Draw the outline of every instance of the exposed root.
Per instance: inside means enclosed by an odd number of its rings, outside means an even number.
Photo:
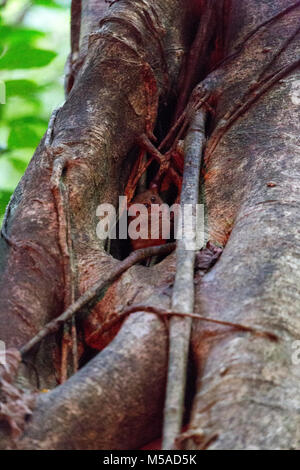
[[[173,251],[175,247],[174,243],[163,245],[140,249],[133,252],[124,260],[117,264],[105,278],[98,281],[71,305],[61,315],[50,322],[33,338],[28,343],[22,347],[21,352],[22,356],[24,355],[49,334],[57,332],[61,326],[75,315],[90,302],[98,299],[101,292],[105,289],[128,269],[135,264],[152,256],[167,254]]]
[[[172,450],[175,446],[175,440],[180,432],[182,426],[184,397],[185,393],[187,364],[192,321],[190,317],[179,318],[173,316],[170,321],[169,338],[169,355],[168,376],[166,398],[164,413],[163,440],[163,450]],[[192,119],[185,143],[185,161],[181,199],[181,205],[190,204],[195,207],[198,202],[200,169],[205,141],[205,128],[206,112],[198,109]],[[194,304],[194,267],[196,246],[188,249],[188,244],[192,241],[187,239],[187,233],[183,233],[182,240],[178,240],[176,252],[176,274],[172,297],[172,310],[187,313],[192,313]],[[196,245],[197,229],[195,224],[189,229],[193,235],[193,241]]]

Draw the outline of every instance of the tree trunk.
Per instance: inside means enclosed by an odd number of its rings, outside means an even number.
[[[145,133],[151,138],[160,123],[171,126],[177,102],[184,108],[194,85],[201,80],[200,88],[208,93],[209,118],[201,184],[207,219],[207,240],[225,248],[216,265],[203,276],[196,275],[195,311],[205,317],[246,325],[275,333],[280,339],[276,342],[231,328],[194,320],[191,344],[191,358],[197,377],[188,430],[181,438],[181,447],[189,449],[296,449],[300,447],[297,361],[292,360],[300,330],[297,314],[299,307],[299,235],[297,210],[300,178],[297,154],[299,99],[297,94],[300,2],[280,0],[228,0],[213,2],[174,0],[119,0],[108,7],[103,0],[86,0],[81,7],[73,1],[72,49],[66,80],[67,99],[64,105],[51,119],[48,131],[39,146],[9,205],[0,240],[1,291],[0,306],[0,338],[10,348],[21,348],[51,320],[59,315],[97,281],[111,272],[120,261],[109,255],[96,234],[96,208],[101,203],[118,204],[118,196],[123,194],[137,154],[139,137]],[[24,449],[136,449],[160,435],[168,362],[168,329],[159,316],[141,311],[130,315],[123,323],[103,334],[96,334],[100,327],[124,306],[139,304],[170,308],[175,272],[175,255],[171,254],[154,267],[133,266],[81,313],[76,322],[85,350],[79,371],[62,384],[56,387],[57,366],[53,358],[60,346],[62,334],[50,335],[29,353],[19,375],[29,388],[35,388],[37,373],[40,387],[52,390],[38,395],[33,412],[18,440],[13,440],[0,422],[0,447]],[[200,43],[196,53],[193,41],[201,27]],[[187,390],[192,394],[193,384],[190,379]]]

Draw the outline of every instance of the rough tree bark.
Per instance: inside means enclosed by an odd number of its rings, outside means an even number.
[[[117,204],[118,195],[123,194],[136,154],[136,141],[143,134],[152,135],[156,122],[162,119],[164,102],[170,107],[182,89],[189,91],[200,80],[199,90],[209,93],[209,119],[202,184],[207,216],[207,239],[225,248],[217,264],[205,276],[196,276],[195,311],[204,316],[257,327],[277,333],[280,341],[276,343],[231,329],[194,320],[191,347],[197,378],[188,430],[181,438],[181,446],[189,449],[300,448],[298,367],[292,360],[294,341],[299,337],[299,217],[297,213],[300,179],[297,148],[299,105],[297,94],[300,2],[281,0],[222,0],[214,2],[175,0],[118,0],[108,8],[102,0],[86,0],[81,10],[73,3],[72,53],[68,62],[66,103],[55,115],[9,205],[0,240],[1,291],[0,306],[0,337],[8,347],[21,348],[50,320],[54,318],[119,262],[107,253],[96,235],[96,207],[102,202]],[[98,338],[95,332],[114,312],[132,304],[146,304],[170,309],[176,257],[172,254],[151,268],[133,266],[86,310],[87,319],[78,321],[79,330],[84,323],[87,344],[101,350],[62,385],[57,387],[53,354],[61,337],[52,335],[27,356],[18,378],[34,389],[38,373],[41,388],[53,389],[38,396],[33,412],[18,440],[12,440],[6,426],[0,424],[0,447],[24,449],[130,449],[139,447],[160,435],[167,369],[168,331],[164,322],[156,315],[143,312],[134,313],[120,326]],[[186,59],[202,18],[211,22],[211,33],[202,25],[203,36],[188,86],[185,80],[191,61]],[[205,14],[212,4],[215,14]]]

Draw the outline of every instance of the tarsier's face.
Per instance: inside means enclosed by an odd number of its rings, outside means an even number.
[[[138,230],[140,224],[145,224],[148,228],[148,233],[147,237],[139,238],[136,240],[131,239],[131,245],[134,250],[146,247],[164,244],[167,240],[162,239],[161,232],[161,215],[157,218],[151,216],[151,211],[155,210],[159,210],[159,206],[164,203],[163,202],[159,195],[155,192],[151,190],[147,190],[140,194],[135,197],[129,206],[131,207],[136,204],[142,204],[147,210],[147,214],[139,213],[137,209],[136,216],[128,216],[129,224],[133,221],[138,218],[139,225],[137,226]]]
[[[159,195],[155,192],[151,190],[147,190],[136,196],[133,200],[131,204],[144,204],[147,209],[151,209],[151,205],[158,204],[158,205],[163,204],[163,202]]]

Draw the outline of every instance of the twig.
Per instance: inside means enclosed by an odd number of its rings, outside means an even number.
[[[76,321],[75,317],[72,317],[71,324],[71,329],[72,349],[73,369],[73,373],[75,374],[78,370],[79,366],[78,355],[78,343],[77,332]]]
[[[73,277],[71,265],[71,248],[69,245],[69,235],[70,231],[69,222],[69,218],[67,214],[67,208],[68,204],[67,199],[67,189],[64,184],[62,178],[63,173],[67,166],[68,161],[64,155],[54,160],[51,181],[51,189],[55,203],[58,220],[58,232],[59,244],[63,263],[64,283],[64,308],[66,309],[72,302],[71,300],[72,296],[71,292],[74,290],[73,285]],[[65,325],[63,331],[61,346],[61,368],[60,383],[64,383],[67,378],[67,366],[69,346],[70,343],[68,338],[69,334],[69,329],[67,325]]]
[[[188,103],[185,109],[173,125],[164,139],[158,147],[158,151],[162,151],[163,148],[168,147],[170,148],[168,153],[171,153],[176,147],[178,142],[186,130],[186,129],[190,122],[191,117],[196,110],[200,109],[204,105],[206,105],[211,93],[208,89],[204,88],[200,90],[198,84],[194,90]],[[201,81],[200,85],[203,83]]]
[[[164,412],[163,441],[162,449],[167,450],[175,449],[175,441],[181,430],[183,415],[184,398],[186,383],[187,360],[190,340],[192,317],[181,318],[173,316],[170,321],[168,378],[167,385],[166,400]],[[185,160],[181,198],[181,205],[191,204],[195,207],[198,202],[200,169],[205,141],[205,130],[206,110],[200,109],[195,114],[191,122],[185,142]],[[187,313],[193,312],[194,302],[194,272],[195,250],[187,250],[186,243],[190,242],[184,229],[182,239],[177,241],[176,258],[176,274],[172,298],[172,310]],[[196,237],[196,226],[191,228],[195,241]]]
[[[149,153],[151,157],[157,161],[159,165],[159,169],[157,173],[151,183],[150,187],[157,187],[159,186],[164,175],[166,174],[170,167],[172,152],[170,151],[163,154],[154,146],[146,134],[142,134],[138,139],[138,144],[145,150]]]
[[[188,127],[192,117],[202,106],[207,107],[210,112],[213,111],[207,103],[211,93],[206,87],[202,87],[198,85],[194,90],[188,103],[186,108],[177,120],[162,143],[159,145],[158,149],[154,146],[145,134],[139,137],[138,142],[145,149],[157,160],[160,165],[159,171],[151,183],[152,186],[159,186],[162,178],[166,172],[170,170],[172,161],[172,156],[175,151],[179,141],[182,138]],[[160,150],[168,144],[172,145],[166,153],[162,154]],[[174,170],[171,175],[174,176]]]
[[[224,321],[205,317],[195,312],[178,312],[167,309],[164,309],[153,306],[141,304],[137,304],[132,306],[131,306],[120,312],[116,313],[110,318],[97,330],[90,336],[90,338],[101,335],[109,330],[129,315],[134,313],[141,312],[156,314],[163,317],[171,317],[173,316],[190,318],[205,322],[229,327],[235,329],[235,330],[253,334],[255,336],[267,339],[273,342],[278,342],[279,340],[278,336],[271,332],[259,329],[246,325],[238,323]]]
[[[260,73],[257,79],[257,82],[260,82],[263,78],[266,73],[276,61],[278,58],[298,34],[300,31],[300,26],[298,25],[294,32],[286,39],[276,52],[271,59],[269,63],[267,63]]]
[[[146,191],[147,187],[147,172],[145,171],[144,170],[141,176],[138,181],[138,190],[139,192],[143,192]],[[142,161],[141,162],[144,167],[147,163],[147,160],[146,153],[145,151],[142,157]]]
[[[80,35],[81,25],[82,0],[72,0],[71,5],[71,45],[72,63],[73,61],[74,54],[78,54],[79,50]]]
[[[67,232],[67,245],[69,256],[69,272],[70,282],[69,289],[68,302],[65,306],[65,308],[75,302],[75,287],[76,281],[75,279],[76,273],[74,256],[73,243],[71,233],[71,216],[69,204],[69,199],[68,190],[66,186],[64,193],[65,197],[65,208]],[[73,373],[75,374],[78,370],[78,353],[77,336],[76,319],[72,317],[69,327],[71,339],[71,347],[73,363]]]
[[[278,20],[287,14],[300,6],[300,1],[295,2],[297,3],[291,5],[268,19],[261,23],[251,31],[246,36],[242,41],[242,42],[235,47],[236,51],[223,59],[218,63],[216,65],[210,72],[211,73],[218,69],[223,65],[227,64],[231,60],[237,57],[243,50],[247,44],[250,39],[257,33],[266,26]]]
[[[196,84],[199,79],[197,81],[197,71],[204,67],[204,62],[207,56],[206,54],[208,45],[214,31],[214,25],[216,13],[216,0],[207,0],[205,3],[205,8],[200,20],[199,26],[193,43],[190,50],[188,58],[184,82],[177,104],[175,116],[175,121],[181,115],[186,105],[187,99],[192,89]]]
[[[139,153],[138,157],[135,161],[127,182],[126,187],[124,193],[130,203],[132,199],[136,190],[137,185],[140,179],[146,170],[146,163],[150,163],[148,162],[144,162],[144,158],[146,153],[144,149],[141,149]],[[122,206],[121,214],[126,207],[126,203],[123,208]]]
[[[284,16],[293,10],[299,7],[300,5],[300,1],[297,1],[297,2],[289,6],[273,16],[266,20],[260,24],[255,28],[246,36],[241,44],[236,46],[236,48],[238,51],[244,46],[246,42],[256,34],[259,30],[283,17]]]
[[[159,163],[160,167],[160,172],[164,172],[168,169],[170,161],[170,156],[168,153],[164,155],[160,153],[160,151],[153,145],[149,139],[146,134],[142,134],[138,139],[138,144],[145,150]]]
[[[210,92],[204,93],[197,97],[197,92],[193,92],[189,103],[187,108],[187,112],[185,118],[181,127],[178,132],[176,137],[173,142],[171,148],[169,151],[171,154],[176,147],[179,141],[182,137],[190,123],[191,117],[197,111],[203,106],[208,106],[207,102],[210,97]],[[211,109],[209,106],[209,112]]]
[[[187,112],[187,108],[178,118],[173,125],[166,136],[160,144],[158,148],[159,152],[160,151],[167,146],[171,145],[172,140],[175,138],[177,129],[178,129],[185,119]]]
[[[259,83],[255,83],[249,91],[249,97],[242,102],[244,103],[238,103],[226,120],[218,127],[210,138],[208,143],[206,157],[206,161],[209,159],[217,147],[220,141],[232,126],[237,119],[241,116],[265,93],[280,80],[300,65],[300,59],[298,59],[290,64],[281,68],[280,70],[272,74]]]
[[[60,372],[60,382],[61,384],[65,382],[67,380],[68,376],[68,357],[70,342],[70,338],[68,325],[64,325],[62,338],[61,343],[61,351]]]
[[[68,161],[66,156],[60,156],[54,160],[51,181],[51,187],[56,209],[58,221],[58,231],[59,245],[60,247],[64,270],[64,278],[65,289],[70,285],[70,275],[69,271],[70,261],[70,256],[68,244],[68,234],[67,219],[65,211],[65,187],[62,181],[62,177],[63,173],[66,168]],[[68,304],[68,295],[66,289],[65,292],[65,308]]]
[[[164,255],[171,253],[175,249],[176,243],[171,243],[165,245],[146,248],[134,251],[124,260],[116,265],[106,277],[98,281],[71,305],[58,317],[50,322],[33,338],[21,348],[20,352],[23,356],[48,335],[51,333],[55,333],[60,327],[63,324],[75,315],[90,302],[98,297],[102,290],[106,288],[128,269],[135,264],[151,256]]]
[[[64,286],[65,290],[64,301],[64,309],[75,302],[75,267],[72,242],[71,233],[71,216],[69,206],[69,202],[68,189],[63,180],[63,176],[68,164],[68,159],[64,154],[54,159],[51,181],[51,189],[55,203],[58,220],[58,231],[59,243],[63,262],[64,274]],[[75,322],[72,318],[72,323],[64,328],[62,340],[61,371],[61,384],[67,379],[67,370],[68,354],[70,347],[70,335],[71,337],[71,346],[73,358],[73,370],[75,374],[78,369],[77,334]],[[55,151],[51,146],[53,138],[55,123],[60,107],[52,113],[45,139],[45,145],[47,152],[54,155]]]

